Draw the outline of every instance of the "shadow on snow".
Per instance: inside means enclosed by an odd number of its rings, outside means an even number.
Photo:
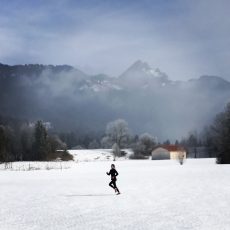
[[[64,195],[67,197],[88,197],[103,196],[113,196],[117,194],[71,194],[69,195]]]

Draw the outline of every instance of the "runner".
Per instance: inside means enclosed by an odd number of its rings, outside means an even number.
[[[118,196],[120,193],[120,192],[116,185],[116,176],[118,176],[118,172],[116,171],[115,166],[114,164],[111,164],[111,168],[109,172],[107,172],[107,175],[111,175],[111,183],[110,181],[109,186],[113,188],[117,194]]]

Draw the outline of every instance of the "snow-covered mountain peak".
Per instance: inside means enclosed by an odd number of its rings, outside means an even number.
[[[151,72],[154,72],[154,68],[153,70],[147,62],[144,62],[140,60],[139,60],[135,62],[121,75],[129,74],[128,73],[134,74],[132,73],[137,73],[141,74],[139,73],[151,74]]]
[[[140,60],[138,60],[129,67],[120,77],[125,78],[130,78],[128,77],[135,78],[143,78],[141,79],[148,77],[146,78],[153,77],[167,77],[167,75],[165,73],[161,72],[159,68],[154,69],[146,62],[144,62]]]
[[[161,72],[159,68],[152,68],[148,63],[138,60],[133,64],[119,77],[121,84],[127,87],[132,88],[143,88],[155,86],[162,86],[162,83],[168,83],[168,77],[165,73]]]
[[[144,62],[140,60],[139,60],[135,62],[129,67],[128,71],[129,70],[138,71],[142,70],[143,71],[150,70],[151,68],[147,62]]]

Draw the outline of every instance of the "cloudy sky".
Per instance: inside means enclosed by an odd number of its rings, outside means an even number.
[[[230,0],[118,0],[37,0],[31,1],[27,0],[0,0],[0,62],[7,64],[22,64],[29,63],[52,64],[69,64],[89,73],[104,73],[115,76],[121,73],[135,61],[139,59],[147,62],[153,67],[158,67],[169,75],[170,79],[185,79],[196,78],[203,74],[217,75],[230,80],[230,19],[229,14]]]

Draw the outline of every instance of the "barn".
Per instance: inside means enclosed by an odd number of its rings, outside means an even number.
[[[152,160],[156,160],[173,159],[178,159],[180,158],[185,159],[186,157],[186,153],[185,149],[181,146],[175,145],[161,145],[163,146],[159,146],[154,149],[153,148],[152,155]]]

